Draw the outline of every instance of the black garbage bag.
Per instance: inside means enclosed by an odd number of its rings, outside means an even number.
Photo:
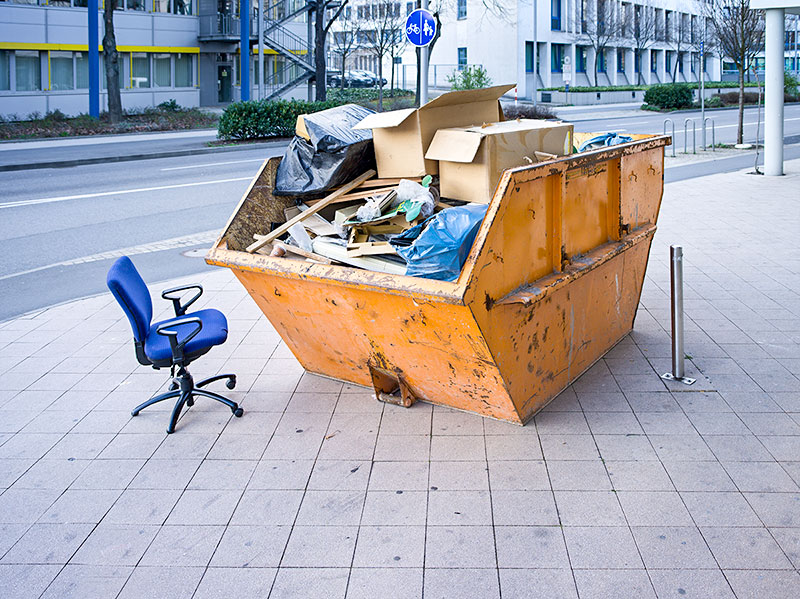
[[[407,264],[406,275],[448,281],[455,281],[459,275],[473,244],[488,207],[481,204],[469,204],[463,206],[448,208],[437,213],[414,227],[391,239],[390,243]]]
[[[310,142],[296,135],[288,146],[278,167],[274,194],[290,196],[320,194],[348,182],[375,166],[375,162],[371,130],[353,130],[354,126],[374,111],[354,104],[349,104],[303,116]]]

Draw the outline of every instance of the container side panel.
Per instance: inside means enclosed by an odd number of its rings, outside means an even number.
[[[582,254],[602,244],[609,240],[608,218],[609,214],[609,180],[613,175],[610,160],[602,160],[591,164],[569,168],[565,174],[565,186],[563,202],[563,247],[568,258]]]
[[[622,226],[626,226],[631,231],[646,224],[655,224],[657,219],[663,192],[663,169],[664,151],[663,147],[657,147],[641,152],[623,155],[621,161],[621,173],[620,180],[622,201],[620,218]]]
[[[489,310],[479,303],[473,304],[473,310],[498,364],[522,420],[526,421],[599,359],[631,330],[641,291],[652,234],[596,267],[588,264],[586,271],[537,302],[530,304],[520,303],[496,305]]]
[[[234,269],[236,275],[303,366],[309,371],[366,386],[371,386],[369,365],[401,374],[416,398],[518,423],[519,418],[489,351],[469,309],[464,306],[428,300],[422,296],[412,297],[386,294],[379,289],[367,289],[327,282],[293,279],[268,274]]]

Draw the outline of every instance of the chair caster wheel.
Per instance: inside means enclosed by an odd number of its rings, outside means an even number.
[[[243,414],[243,409],[239,407],[240,408],[236,408],[233,412],[233,415],[238,418],[242,416]]]
[[[235,388],[236,383],[236,379],[237,378],[233,377],[226,382],[226,387],[231,390]]]

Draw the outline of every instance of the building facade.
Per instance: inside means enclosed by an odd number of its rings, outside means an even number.
[[[120,83],[123,109],[136,110],[172,100],[185,107],[225,105],[241,97],[239,60],[240,46],[240,26],[239,3],[234,0],[118,0],[120,4],[113,19],[120,62]],[[87,0],[0,0],[0,115],[19,118],[59,110],[69,116],[88,112],[88,27]],[[307,34],[307,4],[305,0],[266,0],[263,29],[265,62],[264,97],[307,96],[305,85],[312,69]],[[258,18],[257,1],[251,12],[250,66],[251,98],[258,96]],[[107,107],[105,77],[101,43],[101,108]],[[102,12],[99,16],[99,40],[103,38]]]

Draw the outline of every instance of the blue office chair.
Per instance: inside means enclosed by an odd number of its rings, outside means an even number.
[[[203,288],[199,285],[187,285],[162,291],[162,298],[172,301],[176,317],[151,324],[153,309],[149,290],[130,259],[124,255],[113,264],[107,275],[107,285],[125,313],[132,327],[136,357],[140,364],[158,369],[169,367],[172,379],[169,390],[148,400],[135,408],[131,414],[136,417],[143,408],[168,399],[177,398],[167,430],[168,434],[173,432],[178,419],[184,406],[193,406],[195,396],[208,397],[228,406],[236,417],[241,417],[244,411],[234,402],[220,395],[200,388],[218,380],[227,379],[226,387],[233,389],[236,383],[236,376],[232,374],[223,374],[211,377],[195,383],[187,368],[189,363],[208,352],[214,346],[226,342],[228,331],[226,318],[219,310],[206,309],[186,314],[186,310],[203,294]],[[182,292],[191,289],[198,290],[186,303],[182,304]]]

